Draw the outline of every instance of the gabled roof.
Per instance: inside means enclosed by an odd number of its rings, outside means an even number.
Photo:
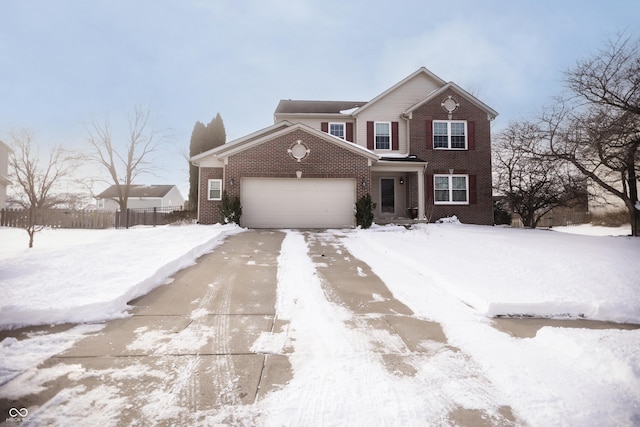
[[[293,123],[286,121],[282,121],[242,138],[230,142],[190,158],[192,162],[197,163],[206,157],[213,156],[217,158],[224,158],[255,146],[267,141],[297,130],[301,130],[318,137],[326,141],[376,161],[379,159],[379,156],[366,148],[351,142],[348,142],[322,131],[313,128],[301,123]]]
[[[176,186],[174,185],[131,185],[129,195],[130,198],[134,197],[161,198],[165,196]],[[116,185],[112,185],[101,193],[95,197],[98,199],[108,199],[118,197],[117,186]]]
[[[357,115],[371,106],[381,99],[416,77],[416,76],[421,75],[425,75],[431,79],[435,80],[439,85],[444,85],[447,83],[445,81],[424,67],[422,67],[417,70],[399,82],[394,85],[371,100],[364,105],[353,112],[353,116]]]
[[[228,142],[222,145],[209,150],[191,157],[189,161],[196,162],[211,155],[216,155],[220,152],[223,152],[236,145],[245,144],[257,139],[263,138],[265,136],[287,127],[291,125],[291,123],[285,120],[286,121],[281,121],[240,138]]]
[[[339,114],[343,111],[350,110],[366,105],[367,101],[329,101],[307,100],[281,100],[280,101],[274,113],[275,115],[286,114]]]
[[[458,93],[463,97],[484,111],[493,119],[497,117],[498,113],[471,94],[454,83],[450,82],[439,89],[434,91],[414,105],[403,112],[403,114],[408,115],[421,106],[437,97],[442,96],[447,90],[451,89]]]

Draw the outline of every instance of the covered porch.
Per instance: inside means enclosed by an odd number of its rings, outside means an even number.
[[[425,170],[428,163],[414,158],[383,158],[371,167],[371,197],[376,206],[374,210],[374,221],[379,224],[391,223],[406,224],[426,221],[425,208],[426,204],[425,195]]]

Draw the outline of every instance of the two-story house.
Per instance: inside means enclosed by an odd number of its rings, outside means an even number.
[[[376,204],[375,219],[382,221],[411,217],[434,220],[441,217],[455,215],[464,223],[493,224],[490,123],[498,115],[495,111],[452,82],[446,82],[423,67],[369,101],[306,101],[282,100],[276,108],[273,125],[193,157],[191,161],[200,168],[200,199],[198,217],[201,224],[219,222],[219,208],[223,190],[240,198],[243,209],[242,226],[258,228],[328,228],[354,226],[354,202],[368,192]]]

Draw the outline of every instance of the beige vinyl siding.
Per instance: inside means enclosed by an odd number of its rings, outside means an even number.
[[[199,161],[199,167],[202,168],[220,168],[224,167],[224,164],[223,160],[218,159],[213,156],[208,156]]]
[[[278,117],[278,121],[286,120],[295,123],[300,123],[310,127],[317,130],[321,130],[321,122],[334,123],[353,123],[356,121],[349,116],[323,116],[319,115],[311,117],[301,116],[288,116],[284,117],[280,116]],[[354,131],[354,139],[355,137],[355,129]]]
[[[433,81],[421,73],[414,78],[365,109],[362,113],[357,116],[358,121],[354,132],[356,140],[359,144],[366,147],[366,121],[384,121],[391,122],[395,121],[399,122],[399,153],[408,153],[408,148],[407,121],[401,118],[401,113],[426,97],[430,93],[439,88]],[[391,150],[384,150],[379,153],[391,152]]]
[[[320,128],[320,123],[323,121],[327,121],[327,119],[321,119],[316,117],[312,117],[296,115],[294,116],[278,116],[277,121],[278,122],[284,121],[288,121],[292,123],[300,123],[319,130]]]

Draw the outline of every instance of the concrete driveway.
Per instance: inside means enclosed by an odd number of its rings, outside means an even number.
[[[271,392],[286,385],[293,375],[289,358],[294,350],[293,346],[285,346],[277,353],[254,350],[254,343],[263,334],[286,334],[287,322],[280,320],[275,310],[278,278],[278,257],[285,232],[264,230],[243,232],[229,237],[215,251],[200,258],[197,264],[177,273],[171,282],[130,303],[133,307],[131,317],[109,322],[101,332],[87,337],[69,350],[46,361],[38,368],[38,375],[51,378],[40,391],[16,400],[0,400],[0,408],[29,407],[30,421],[35,425],[75,424],[134,425],[164,424],[168,425],[207,424],[207,415],[217,408],[253,404]],[[439,324],[416,318],[407,306],[396,300],[383,283],[366,264],[356,259],[330,235],[309,231],[304,234],[327,299],[355,314],[347,326],[395,336],[405,344],[401,350],[384,350],[383,359],[386,369],[400,375],[412,375],[416,368],[404,360],[416,353],[429,353],[424,342],[433,342],[453,350]],[[459,425],[513,425],[515,421],[509,407],[503,407],[489,418],[483,411],[459,408],[451,412],[450,421]],[[66,418],[69,413],[85,413],[84,417]],[[231,415],[224,422],[233,424],[237,421]]]

